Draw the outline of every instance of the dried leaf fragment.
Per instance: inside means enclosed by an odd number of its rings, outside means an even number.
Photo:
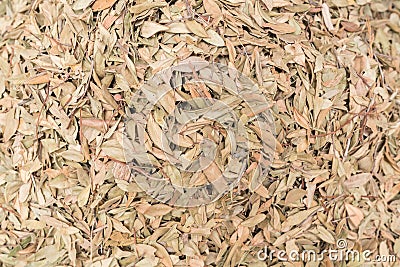
[[[317,206],[310,209],[304,210],[289,216],[284,222],[282,226],[284,228],[288,226],[294,226],[299,224],[305,220],[310,216],[315,213],[319,208],[320,210],[320,206]]]
[[[100,11],[108,8],[112,6],[117,0],[96,0],[93,5],[92,7],[93,11]]]
[[[217,3],[213,0],[203,0],[203,4],[206,11],[209,14],[214,18],[215,18],[221,15],[222,13],[220,8]]]
[[[46,73],[46,74],[39,75],[31,78],[26,81],[26,84],[33,85],[41,84],[46,83],[50,81],[50,75]]]
[[[204,38],[203,40],[208,43],[216,46],[219,47],[225,46],[225,43],[223,39],[218,33],[211,29],[210,29],[208,30],[207,31],[207,35],[209,36],[208,38]]]
[[[129,10],[132,13],[137,15],[145,11],[149,10],[153,8],[159,7],[163,7],[167,5],[167,3],[165,2],[160,1],[154,2],[145,1],[144,3],[138,4],[133,5]]]
[[[264,214],[258,214],[242,222],[241,225],[247,227],[251,227],[255,226],[263,221],[266,217],[266,215]]]
[[[201,24],[197,22],[194,20],[189,20],[185,22],[185,23],[187,27],[191,32],[200,37],[207,38],[209,37],[207,33]]]
[[[345,203],[345,207],[349,217],[349,219],[352,224],[355,228],[359,226],[361,222],[364,218],[364,215],[361,209],[352,205],[348,203]]]
[[[142,26],[141,31],[141,36],[148,38],[154,35],[159,32],[168,30],[169,28],[166,26],[159,24],[155,22],[149,21],[145,21]]]
[[[77,2],[76,0],[72,6],[73,10],[81,10],[85,9],[92,4],[94,0],[77,0]]]
[[[164,204],[158,204],[150,206],[144,211],[144,214],[155,217],[158,216],[162,216],[168,214],[172,209],[173,208],[169,206]]]

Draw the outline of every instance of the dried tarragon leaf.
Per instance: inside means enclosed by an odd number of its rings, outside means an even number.
[[[49,265],[194,266],[268,266],[279,265],[276,259],[261,261],[256,256],[263,246],[290,251],[337,249],[335,242],[346,237],[349,247],[360,251],[371,250],[374,255],[398,255],[399,246],[399,143],[400,137],[399,110],[399,2],[393,0],[390,5],[368,0],[329,0],[319,5],[311,1],[270,0],[136,1],[53,1],[0,1],[0,8],[0,127],[0,215],[2,222],[0,261],[5,266]],[[198,208],[184,209],[165,207],[147,195],[132,178],[129,167],[121,156],[123,126],[134,130],[140,118],[135,116],[129,124],[121,120],[122,112],[139,87],[152,75],[194,55],[209,62],[225,64],[240,71],[259,85],[259,90],[272,99],[271,107],[277,132],[276,141],[277,146],[270,172],[257,171],[259,153],[250,153],[251,160],[237,186],[218,201]],[[242,139],[251,140],[253,148],[260,148],[259,136],[270,135],[259,130],[261,125],[252,123],[248,107],[220,86],[210,84],[205,87],[185,87],[172,97],[167,95],[153,113],[154,122],[163,130],[163,118],[180,118],[176,128],[171,129],[171,142],[180,147],[168,155],[150,140],[144,147],[133,140],[146,138],[142,132],[130,130],[132,142],[124,143],[126,160],[174,174],[175,181],[200,186],[214,178],[213,173],[221,171],[232,153],[237,153]],[[186,101],[198,94],[208,98],[207,91],[211,96],[218,95],[224,104],[240,111],[237,116],[250,135],[235,138],[236,143],[222,142],[205,148],[211,159],[201,156],[200,140],[233,137],[232,131],[215,131],[220,125],[199,121],[186,128],[184,136],[179,134],[184,118],[171,113],[177,101]],[[194,160],[207,171],[190,176],[159,161],[180,157],[186,158],[184,169]],[[149,24],[167,27],[147,37],[141,36],[141,28]],[[150,189],[158,193],[172,190],[151,182],[142,174]],[[173,79],[167,74],[166,81],[178,86],[186,76],[180,71]],[[241,166],[238,159],[226,173],[234,178]],[[252,193],[253,183],[258,184],[260,176],[265,182]],[[194,20],[198,25],[191,29],[185,24]],[[309,210],[319,206],[317,213],[308,215]],[[213,75],[196,70],[213,81]],[[234,86],[227,75],[227,85]]]

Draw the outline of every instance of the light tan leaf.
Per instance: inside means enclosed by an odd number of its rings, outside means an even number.
[[[216,46],[219,47],[225,46],[225,43],[223,39],[218,33],[211,29],[209,29],[208,31],[207,29],[207,33],[209,37],[210,38],[204,38],[203,40],[208,43]]]
[[[288,192],[285,201],[285,205],[287,205],[295,202],[299,200],[305,196],[306,195],[306,191],[302,189],[297,188]]]
[[[171,90],[170,90],[162,96],[162,97],[159,101],[159,102],[164,108],[167,112],[169,114],[170,114],[174,111],[175,107],[175,99],[174,92]]]
[[[150,206],[145,210],[144,214],[155,217],[158,216],[162,216],[168,214],[172,209],[173,208],[169,206],[164,204],[158,204]]]
[[[197,22],[194,20],[187,20],[185,23],[187,27],[191,32],[200,37],[207,38],[209,37],[207,33],[201,24]]]
[[[157,250],[156,255],[161,258],[161,262],[162,262],[164,266],[169,267],[173,267],[173,264],[170,256],[168,252],[165,248],[165,247],[155,242],[151,244],[158,249]]]
[[[112,139],[105,142],[101,145],[101,148],[104,153],[105,154],[111,158],[119,161],[124,162],[126,161],[124,152],[123,147],[118,140],[114,139]]]
[[[270,12],[274,6],[273,3],[275,2],[272,0],[262,0],[262,1],[265,5]]]
[[[296,108],[293,108],[294,113],[294,117],[297,123],[304,128],[309,129],[310,129],[309,122],[302,114],[300,114]]]
[[[400,183],[391,188],[389,192],[387,192],[385,197],[385,201],[388,202],[399,194],[400,190]]]
[[[4,123],[5,127],[3,134],[4,142],[6,142],[10,140],[13,135],[14,135],[18,128],[19,122],[15,117],[16,113],[16,109],[15,108],[11,108],[6,114]]]
[[[222,13],[220,8],[217,3],[213,0],[203,0],[203,4],[206,11],[209,14],[214,18],[215,18],[221,15]]]
[[[351,176],[348,180],[344,181],[344,186],[345,186],[350,189],[351,188],[360,187],[362,186],[372,179],[372,174],[370,173],[361,173],[363,174],[358,174]]]
[[[145,21],[142,26],[141,29],[141,36],[146,37],[144,38],[149,38],[159,32],[168,30],[169,28],[166,26],[159,24],[155,22],[149,21]]]
[[[114,98],[108,90],[107,88],[102,89],[100,88],[95,84],[91,82],[90,84],[90,88],[92,89],[96,96],[106,103],[112,106],[113,108],[118,110],[118,104],[115,100]]]
[[[332,23],[330,9],[329,11],[329,6],[325,3],[323,3],[322,6],[322,13],[325,25],[329,31],[335,30],[334,29],[334,27]]]
[[[299,224],[305,220],[310,216],[315,213],[319,208],[320,210],[320,206],[318,206],[305,210],[299,212],[289,216],[283,223],[282,227],[285,228],[288,226],[294,226]]]
[[[60,153],[62,157],[68,160],[79,162],[81,162],[85,159],[84,158],[83,154],[79,151],[72,149],[70,149]]]
[[[23,221],[22,226],[27,228],[31,230],[43,229],[46,225],[46,223],[45,222],[41,220],[42,221],[28,219]]]
[[[317,226],[318,234],[319,237],[324,241],[331,244],[335,244],[335,240],[334,237],[325,227],[321,226]]]
[[[29,195],[29,194],[31,187],[31,179],[29,182],[22,185],[19,190],[19,201],[21,202],[25,202]]]
[[[117,0],[96,0],[93,5],[92,7],[93,11],[100,11],[108,8],[112,6]]]
[[[150,115],[148,120],[147,123],[147,127],[148,133],[150,138],[156,146],[167,153],[172,155],[172,152],[170,148],[166,137],[165,134],[160,127],[156,122],[154,119],[153,115]]]
[[[284,47],[285,49],[288,53],[289,54],[293,56],[293,60],[294,62],[303,66],[305,66],[305,55],[303,51],[303,50],[299,44],[294,44],[292,45],[287,45]]]
[[[42,74],[28,79],[25,84],[34,85],[46,83],[50,81],[50,75],[48,74]]]
[[[242,222],[241,225],[247,227],[251,227],[255,226],[263,221],[266,217],[266,215],[261,213],[260,213]]]
[[[86,8],[92,4],[94,0],[77,0],[77,2],[76,0],[72,6],[73,10],[81,10]]]
[[[87,204],[90,194],[90,185],[88,185],[80,192],[77,199],[78,201],[78,206],[81,207],[82,207]]]
[[[153,8],[159,7],[163,7],[167,5],[167,3],[165,2],[160,1],[152,2],[147,1],[140,4],[136,4],[132,6],[129,10],[132,13],[137,15],[145,11],[149,10]]]
[[[276,24],[272,23],[265,23],[264,25],[267,27],[272,29],[277,32],[286,34],[295,32],[297,30],[294,27],[287,23],[280,23]]]
[[[125,226],[124,227],[123,223],[116,219],[112,218],[111,218],[113,226],[115,229],[116,230],[120,232],[125,233],[131,234],[130,230]]]
[[[169,29],[165,32],[180,34],[187,33],[191,33],[191,32],[188,28],[185,23],[181,22],[175,22],[168,25]]]
[[[213,182],[214,181],[221,177],[222,173],[217,164],[214,161],[210,163],[207,168],[205,168],[203,172],[207,177],[209,182]]]
[[[364,215],[361,209],[352,205],[348,203],[345,203],[345,207],[349,217],[350,222],[352,223],[355,228],[359,226],[361,222],[364,218]]]

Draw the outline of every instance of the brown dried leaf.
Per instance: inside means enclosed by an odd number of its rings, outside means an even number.
[[[352,224],[353,228],[355,228],[359,226],[361,222],[364,218],[364,215],[361,209],[350,204],[346,203],[345,202],[345,207],[350,221]]]
[[[334,27],[332,23],[331,16],[330,12],[329,7],[326,3],[323,3],[322,6],[322,13],[325,25],[329,31],[335,30],[334,29]]]
[[[169,28],[169,27],[150,21],[145,21],[142,26],[141,29],[141,36],[146,37],[144,38],[149,38],[159,32],[168,30]]]
[[[50,76],[47,72],[46,74],[42,74],[35,77],[29,78],[26,82],[26,84],[33,85],[41,84],[46,83],[48,83],[50,80]]]
[[[305,210],[301,211],[295,214],[289,216],[283,223],[282,227],[284,228],[297,225],[299,224],[318,211],[321,208],[318,206]]]
[[[265,214],[258,214],[242,222],[241,225],[247,227],[253,227],[265,220],[266,216]]]

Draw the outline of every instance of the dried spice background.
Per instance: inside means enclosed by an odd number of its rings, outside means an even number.
[[[376,255],[396,255],[397,263],[374,263],[373,266],[399,266],[400,240],[400,2],[388,0],[337,0],[317,1],[287,0],[183,0],[169,1],[80,0],[47,1],[5,0],[0,3],[0,262],[6,266],[366,266],[364,262],[335,262],[327,258],[320,262],[278,262],[277,258],[260,262],[256,253],[266,246],[270,249],[290,251],[335,249],[337,239],[346,239],[349,249],[361,251],[370,250]],[[249,179],[245,174],[235,189],[214,203],[196,208],[174,208],[156,201],[147,195],[131,179],[123,152],[122,135],[127,104],[138,89],[154,74],[190,57],[226,64],[252,79],[270,102],[276,129],[276,154],[265,183],[254,192],[249,189]]]

